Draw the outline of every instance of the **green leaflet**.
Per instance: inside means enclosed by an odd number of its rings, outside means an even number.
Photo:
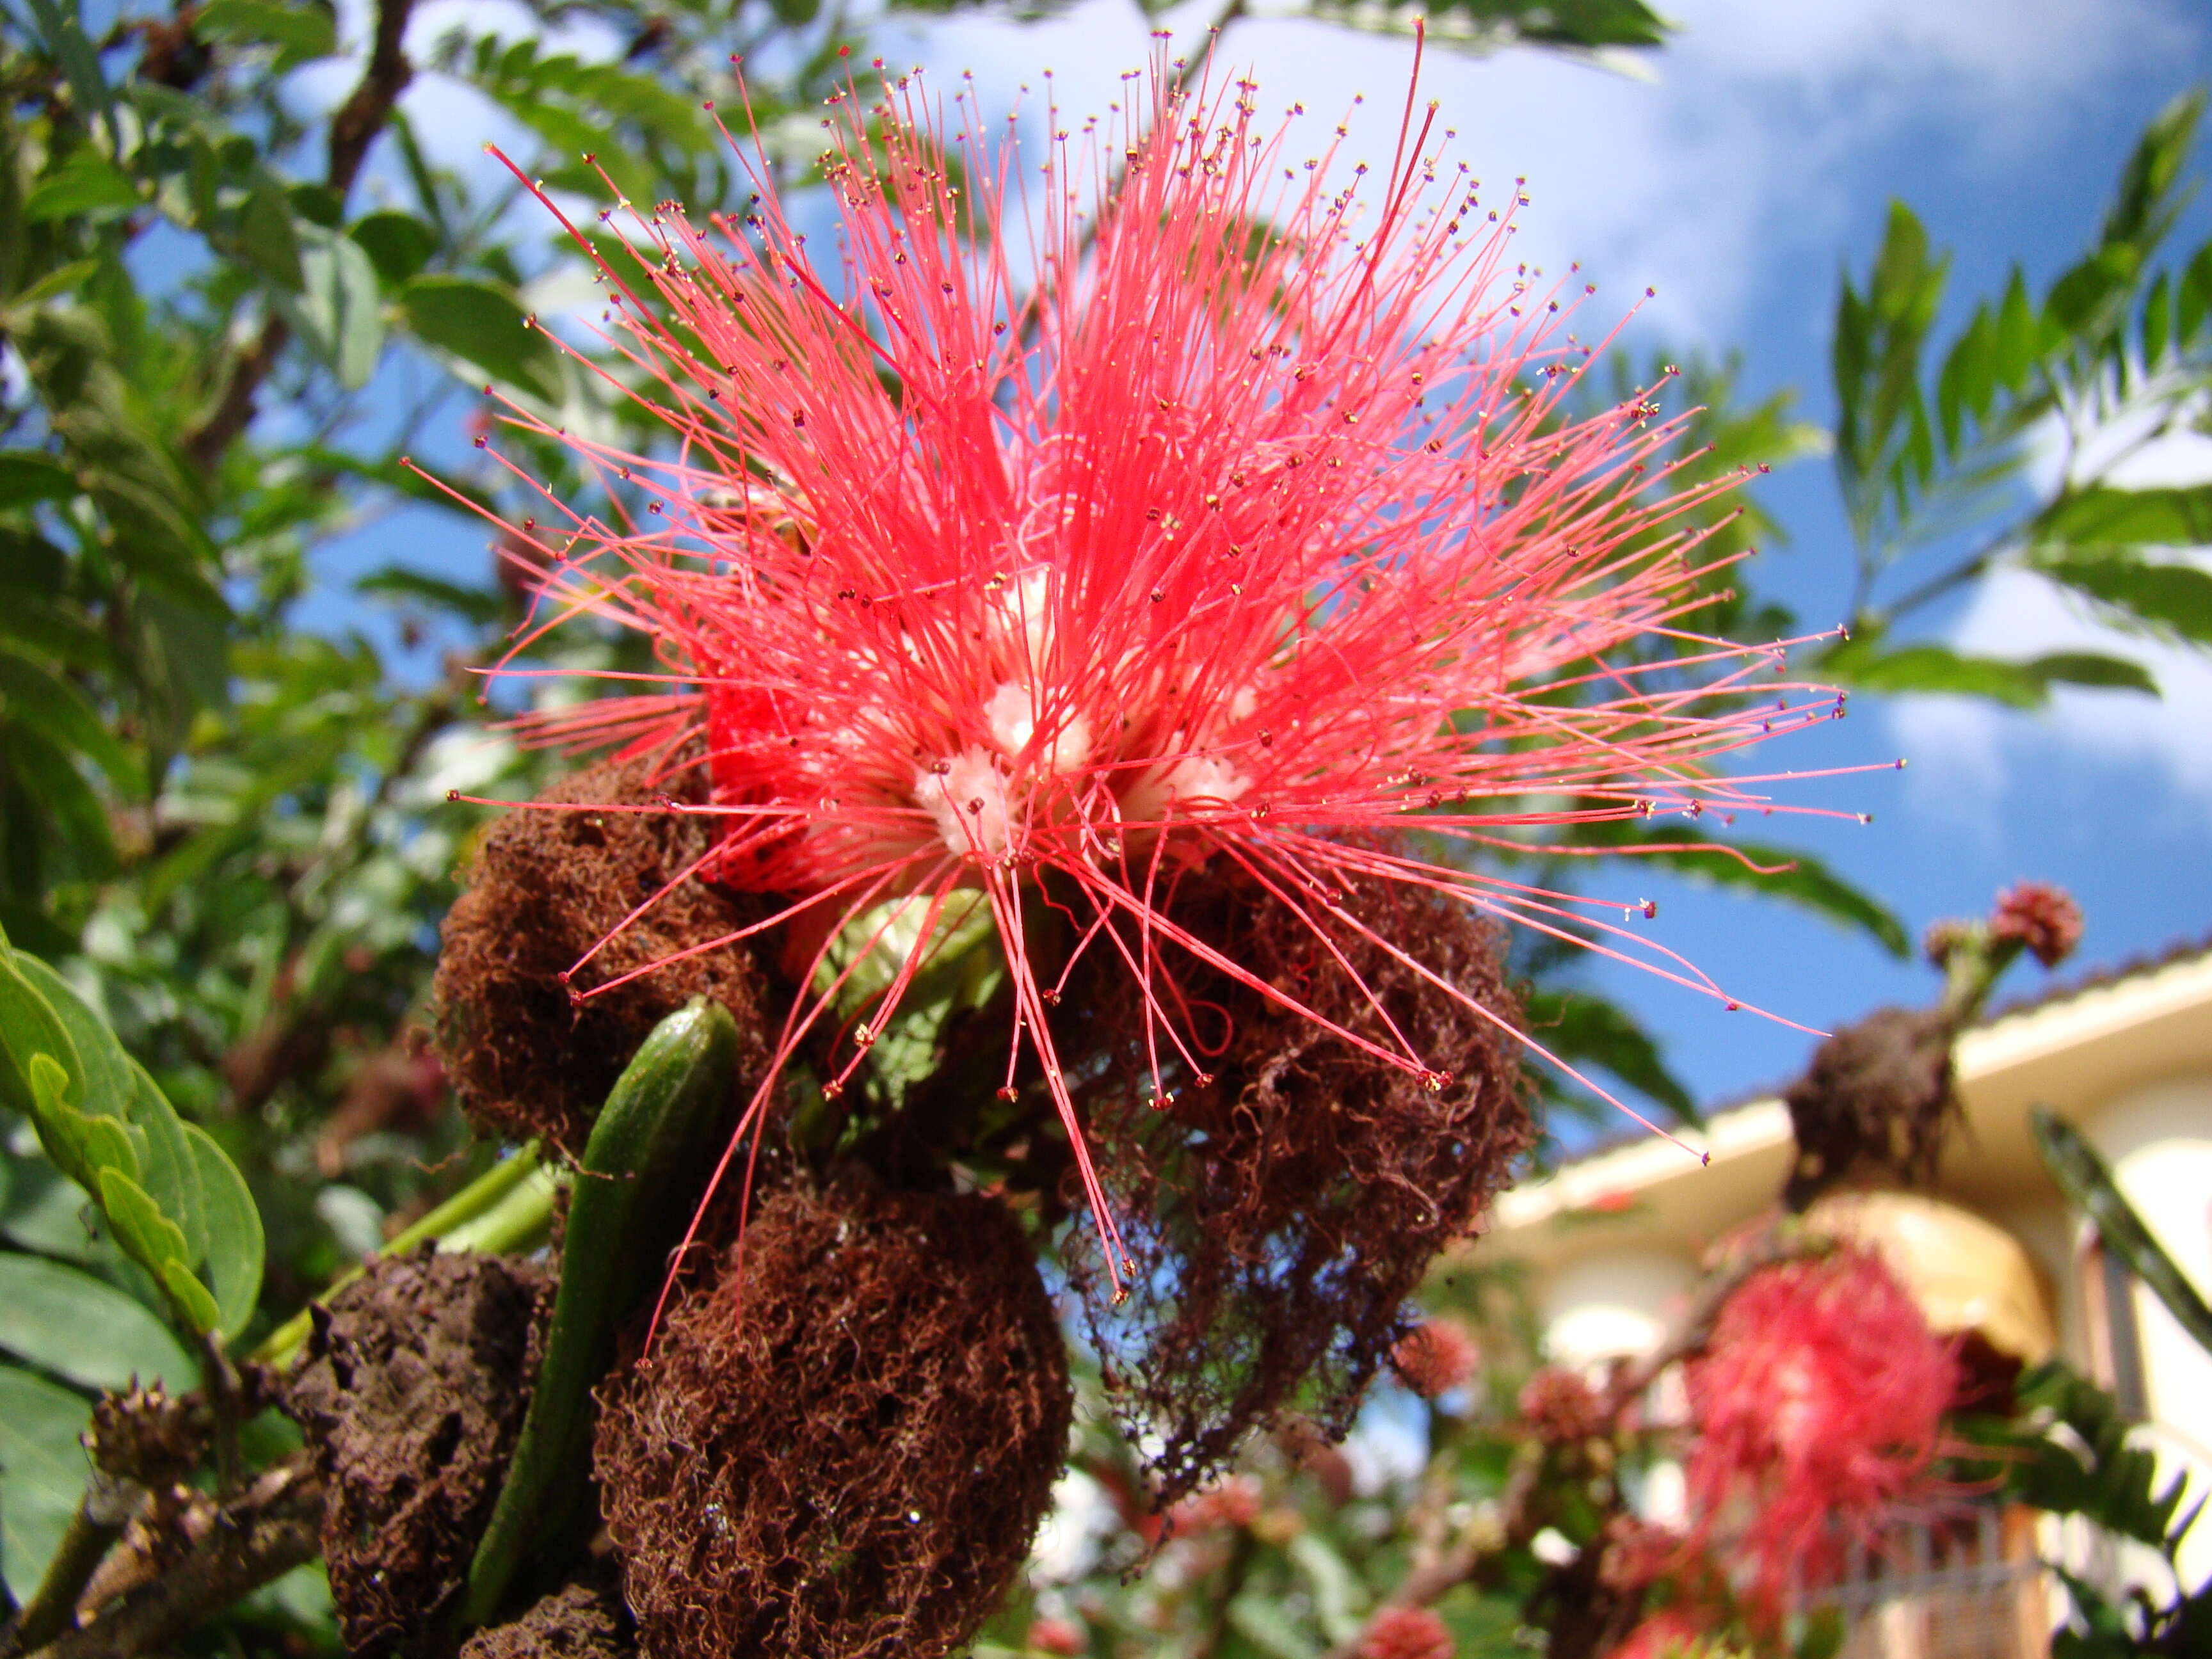
[[[0,1562],[9,1589],[18,1602],[28,1598],[62,1539],[83,1492],[88,1463],[77,1438],[90,1416],[86,1401],[77,1394],[29,1372],[0,1365]]]

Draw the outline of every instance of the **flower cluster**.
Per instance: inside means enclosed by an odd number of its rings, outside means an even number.
[[[1608,1659],[1737,1659],[1738,1650],[1705,1629],[1694,1616],[1683,1610],[1667,1608],[1644,1620],[1611,1654]]]

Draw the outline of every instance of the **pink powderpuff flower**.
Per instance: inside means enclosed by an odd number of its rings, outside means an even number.
[[[1452,1659],[1459,1650],[1448,1626],[1437,1613],[1427,1607],[1397,1606],[1384,1607],[1375,1615],[1361,1636],[1358,1650],[1360,1659]]]
[[[1833,1581],[1850,1545],[1878,1546],[1885,1526],[1940,1493],[1931,1468],[1945,1447],[1941,1424],[1958,1376],[1953,1346],[1932,1333],[1918,1307],[1876,1254],[1846,1246],[1819,1258],[1790,1261],[1758,1270],[1728,1298],[1704,1352],[1686,1368],[1692,1436],[1685,1470],[1697,1541],[1745,1565],[1756,1602],[1778,1613],[1791,1592]]]
[[[1433,1400],[1469,1382],[1480,1369],[1481,1356],[1479,1346],[1462,1324],[1449,1318],[1433,1318],[1414,1328],[1397,1342],[1390,1357],[1396,1374],[1407,1388],[1424,1399]]]
[[[694,224],[678,204],[599,215],[650,274],[644,289],[569,223],[598,268],[634,395],[668,427],[671,453],[647,457],[562,435],[610,481],[613,520],[550,506],[507,532],[550,572],[518,649],[578,614],[617,620],[651,636],[663,665],[635,694],[546,715],[538,740],[648,755],[702,743],[721,839],[704,874],[783,899],[786,959],[808,984],[842,928],[902,902],[904,937],[932,940],[963,890],[988,903],[1015,992],[1006,1088],[1030,1050],[1068,1127],[1097,1224],[1116,1239],[1062,1079],[1048,1014],[1073,957],[1096,951],[1127,964],[1158,1050],[1202,1087],[1203,1055],[1173,988],[1176,963],[1195,959],[1302,1014],[1308,1008],[1174,921],[1169,899],[1192,871],[1231,869],[1304,915],[1353,927],[1421,974],[1405,942],[1376,936],[1348,902],[1368,884],[1406,883],[1564,938],[1573,915],[1620,955],[1631,906],[1571,899],[1470,871],[1466,857],[1534,826],[1769,808],[1757,777],[1722,778],[1713,763],[1767,734],[1841,713],[1834,693],[1779,678],[1789,641],[1747,651],[1693,631],[1709,574],[1692,510],[1720,486],[1664,490],[1674,427],[1644,395],[1583,417],[1566,401],[1594,348],[1565,333],[1567,292],[1512,258],[1513,188],[1482,192],[1412,96],[1375,198],[1260,121],[1255,87],[1153,68],[1073,145],[1056,111],[1041,167],[988,137],[971,90],[934,104],[913,76],[830,100],[822,169],[842,216],[841,258],[818,262],[770,186],[764,152],[738,149],[761,192],[746,211]],[[851,1022],[836,1091],[898,1011],[927,946]],[[1346,1042],[1439,1087],[1414,1032],[1364,1036],[1333,1025]],[[1072,949],[1040,959],[1025,900],[1041,896],[1067,921]],[[836,1005],[836,989],[795,1007],[775,1053],[779,1067]],[[1738,1006],[1680,959],[1660,951],[1654,969]],[[1655,635],[1679,644],[1662,666],[1636,654]]]

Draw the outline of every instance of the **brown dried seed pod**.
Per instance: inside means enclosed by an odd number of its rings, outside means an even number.
[[[447,918],[435,983],[437,1045],[464,1107],[481,1126],[516,1138],[543,1134],[573,1153],[580,1152],[605,1094],[653,1024],[697,994],[728,1006],[749,1046],[741,1067],[757,1073],[765,1055],[760,1032],[767,979],[744,942],[671,961],[684,951],[727,935],[754,918],[741,902],[695,878],[682,881],[625,927],[624,920],[669,885],[713,846],[716,819],[666,812],[516,810],[491,825],[477,852],[465,890]],[[643,805],[703,797],[699,767],[666,768],[641,760],[604,763],[568,778],[545,793],[546,802]],[[609,942],[573,980],[580,993],[658,962],[665,965],[603,995],[576,1004],[559,976],[604,939]]]
[[[645,1649],[660,1659],[932,1659],[964,1641],[998,1603],[1021,1564],[1064,1461],[1072,1403],[1064,1343],[1020,1226],[1000,1203],[986,1196],[857,1191],[847,1186],[823,1194],[787,1188],[760,1202],[740,1243],[667,1315],[651,1358],[605,1387],[595,1455],[604,1505]]]
[[[333,1598],[349,1651],[426,1652],[434,1622],[463,1582],[520,1426],[533,1370],[532,1333],[550,1291],[547,1274],[526,1262],[471,1254],[440,1254],[428,1245],[405,1256],[383,1259],[331,1298],[327,1316],[319,1317],[305,1362],[293,1377],[286,1407],[305,1429],[330,1492],[322,1534]]]
[[[573,1583],[541,1599],[518,1620],[477,1632],[460,1647],[457,1659],[629,1659],[637,1652],[630,1622],[611,1573],[605,1579]]]
[[[1784,1093],[1798,1152],[1782,1194],[1785,1209],[1802,1213],[1824,1190],[1867,1174],[1907,1184],[1924,1183],[1934,1178],[1946,1136],[1961,1112],[1954,1089],[1953,1046],[1959,1029],[1955,1014],[1941,1006],[1929,1010],[1884,1007],[1823,1041],[1805,1072]]]
[[[1178,1062],[1162,1072],[1172,1100],[1156,1108],[1139,1009],[1117,970],[1066,994],[1065,1059],[1084,1086],[1086,1124],[1115,1213],[1134,1259],[1119,1302],[1089,1225],[1073,1231],[1067,1261],[1124,1420],[1158,1446],[1151,1459],[1157,1502],[1170,1504],[1223,1468],[1248,1434],[1299,1411],[1332,1438],[1346,1430],[1361,1395],[1407,1328],[1405,1302],[1437,1254],[1471,1228],[1531,1137],[1516,1027],[1522,1010],[1504,976],[1502,929],[1444,897],[1399,887],[1349,896],[1340,915],[1310,905],[1306,918],[1248,881],[1209,872],[1186,878],[1171,902],[1172,920],[1326,1019],[1395,1050],[1394,1026],[1431,1071],[1426,1079],[1376,1059],[1223,972],[1182,959],[1165,963],[1163,1003],[1190,1010],[1194,1036],[1218,1048],[1203,1082]],[[1369,933],[1419,960],[1409,966]],[[1486,1018],[1436,980],[1479,1003]]]
[[[94,1464],[105,1473],[157,1490],[186,1481],[198,1462],[212,1434],[213,1418],[203,1395],[171,1395],[160,1381],[143,1387],[134,1379],[125,1390],[106,1392],[94,1407],[91,1426],[83,1437],[85,1449]]]

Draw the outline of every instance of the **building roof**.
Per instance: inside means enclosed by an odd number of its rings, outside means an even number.
[[[1999,1009],[1962,1035],[1954,1054],[1966,1127],[1945,1161],[1936,1189],[1979,1209],[2000,1208],[2042,1195],[2050,1185],[2027,1128],[2027,1108],[2039,1103],[2077,1116],[2128,1088],[2179,1072],[2212,1067],[2212,937],[2074,978]],[[1680,1133],[1692,1151],[1643,1131],[1578,1154],[1550,1176],[1502,1194],[1494,1209],[1489,1235],[1516,1255],[1565,1259],[1584,1253],[1581,1237],[1599,1231],[1607,1249],[1633,1242],[1637,1234],[1695,1241],[1766,1206],[1778,1191],[1793,1151],[1787,1108],[1772,1093],[1713,1112],[1704,1130]]]

